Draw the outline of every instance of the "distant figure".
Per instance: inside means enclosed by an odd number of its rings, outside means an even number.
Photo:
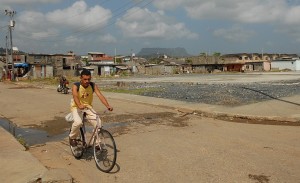
[[[63,87],[64,87],[67,81],[66,77],[65,76],[61,76],[60,79],[60,86]]]
[[[2,69],[0,73],[0,81],[3,81],[4,80],[3,76],[4,76],[5,69]]]

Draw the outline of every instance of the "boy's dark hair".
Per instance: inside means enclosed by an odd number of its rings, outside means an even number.
[[[90,76],[91,74],[91,72],[87,69],[83,69],[80,75],[81,75],[81,77],[84,75]]]

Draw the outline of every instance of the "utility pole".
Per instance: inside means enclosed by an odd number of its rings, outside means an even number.
[[[12,35],[12,30],[15,25],[15,20],[14,22],[13,17],[16,13],[16,11],[6,10],[5,9],[5,14],[9,16],[10,18],[10,22],[8,26],[9,30],[10,40],[11,58],[12,70],[11,76],[11,80],[15,80],[14,77],[14,67],[13,54],[13,50]]]
[[[116,64],[116,47],[115,49],[115,55],[114,60],[114,64]]]
[[[5,75],[5,79],[8,79],[8,71],[9,73],[8,64],[8,36],[6,36],[6,66],[5,73],[6,71]]]

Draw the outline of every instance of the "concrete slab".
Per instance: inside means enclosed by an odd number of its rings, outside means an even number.
[[[1,148],[0,155],[0,165],[1,169],[0,174],[0,182],[7,183],[31,183],[44,182],[42,183],[51,182],[59,182],[63,183],[72,182],[73,179],[66,170],[62,169],[51,169],[49,170],[45,167],[30,153],[13,137],[13,135],[8,132],[1,127],[0,128],[0,150]]]
[[[41,180],[42,176],[47,172],[47,169],[35,158],[28,152],[25,149],[10,133],[6,131],[0,126],[0,150],[1,148],[0,155],[0,165],[1,169],[0,174],[0,182],[8,182],[21,183],[36,182],[37,180]]]

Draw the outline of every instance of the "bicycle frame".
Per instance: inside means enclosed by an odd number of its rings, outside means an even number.
[[[85,123],[86,120],[91,120],[87,118],[86,115],[86,110],[90,110],[91,111],[95,114],[96,114],[96,119],[97,123],[95,128],[93,130],[92,136],[90,138],[88,143],[86,143],[86,140],[84,136],[85,149],[86,148],[90,146],[93,139],[94,139],[95,133],[96,135],[97,140],[99,138],[98,133],[95,132],[99,130],[102,128],[102,124],[98,113],[94,113],[93,111],[89,109],[86,109],[81,111],[83,112],[82,123],[83,123],[82,128],[84,132],[84,134],[86,134]]]

